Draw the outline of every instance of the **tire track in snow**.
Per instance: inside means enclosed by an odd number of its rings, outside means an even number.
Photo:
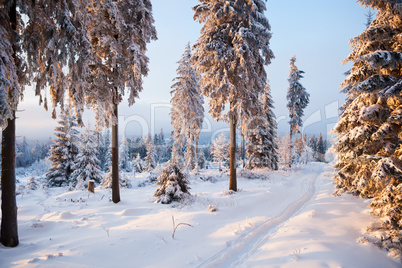
[[[241,265],[255,253],[280,227],[282,225],[300,212],[305,206],[315,195],[317,190],[316,187],[316,181],[323,171],[322,166],[318,166],[314,172],[306,175],[310,177],[307,191],[302,197],[292,202],[277,216],[268,220],[250,232],[247,236],[239,238],[228,245],[228,247],[209,258],[197,267],[237,267]]]

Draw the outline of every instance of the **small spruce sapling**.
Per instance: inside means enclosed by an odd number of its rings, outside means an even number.
[[[180,169],[177,164],[173,164],[169,162],[166,168],[162,170],[161,174],[158,178],[156,185],[159,185],[159,188],[155,191],[154,196],[156,197],[156,201],[165,204],[169,204],[174,201],[180,201],[184,199],[188,196],[191,196],[189,191],[190,187],[188,186],[189,182],[186,176]]]

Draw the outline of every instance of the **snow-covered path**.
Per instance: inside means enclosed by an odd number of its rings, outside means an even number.
[[[306,172],[299,178],[303,183],[304,185],[307,184],[306,191],[302,196],[291,201],[287,207],[276,216],[269,219],[253,230],[250,230],[248,235],[244,237],[239,237],[236,241],[232,243],[225,249],[219,252],[204,262],[198,267],[238,267],[241,265],[245,265],[250,258],[267,242],[272,234],[273,234],[287,221],[302,210],[305,205],[313,198],[316,192],[316,185],[317,177],[320,176],[323,171],[323,165],[318,165],[307,173]]]

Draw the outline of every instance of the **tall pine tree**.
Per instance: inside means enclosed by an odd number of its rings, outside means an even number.
[[[299,81],[303,76],[304,71],[299,70],[295,64],[296,58],[297,57],[293,56],[290,61],[290,69],[288,81],[289,82],[289,86],[286,97],[288,101],[287,106],[289,112],[290,136],[290,146],[292,146],[292,138],[295,134],[299,133],[302,126],[302,117],[304,114],[304,110],[307,106],[309,102],[309,94]],[[289,167],[291,167],[291,160],[288,164]],[[291,149],[289,147],[289,152]]]
[[[172,106],[170,116],[171,114],[171,121],[174,128],[173,132],[174,140],[172,155],[172,162],[181,167],[182,151],[186,138],[187,140],[186,167],[190,169],[194,169],[196,161],[196,150],[203,121],[204,113],[203,103],[203,98],[200,94],[199,78],[191,64],[191,53],[190,44],[188,43],[182,56],[182,57],[178,63],[177,74],[178,76],[172,81],[176,82],[172,86],[172,97],[171,102]],[[194,147],[194,143],[197,145]]]
[[[193,8],[195,12],[194,19],[199,22],[204,24],[201,30],[201,34],[194,46],[195,50],[192,59],[197,71],[201,76],[200,83],[202,94],[210,98],[209,104],[211,116],[217,120],[221,120],[227,104],[229,103],[229,108],[225,114],[225,118],[230,122],[230,176],[229,189],[237,192],[236,167],[236,127],[241,115],[250,117],[258,115],[258,109],[255,104],[258,100],[259,93],[263,91],[267,80],[264,65],[268,65],[273,57],[273,53],[269,47],[269,43],[271,36],[269,23],[264,14],[266,7],[264,0],[230,0],[226,1],[214,0],[200,0],[201,3]]]
[[[348,97],[342,108],[343,111],[334,130],[338,135],[335,148],[338,153],[338,159],[335,165],[337,172],[334,179],[338,194],[349,192],[362,197],[374,198],[372,205],[372,212],[383,219],[378,231],[381,235],[377,243],[382,247],[392,250],[402,256],[401,240],[402,218],[402,142],[402,46],[401,36],[402,32],[402,4],[395,0],[359,0],[359,4],[377,10],[377,15],[368,28],[359,35],[351,40],[353,51],[344,61],[353,63],[351,70],[342,84],[343,90]]]
[[[59,126],[55,127],[55,134],[56,138],[54,140],[55,144],[51,146],[51,149],[49,158],[52,163],[51,167],[46,175],[48,185],[51,187],[57,187],[66,186],[71,183],[75,184],[72,180],[71,174],[72,174],[78,152],[78,131],[74,128],[77,126],[75,116],[71,112],[69,108],[66,108],[60,115],[60,119],[58,122]]]
[[[278,160],[277,151],[278,147],[276,143],[276,118],[273,112],[273,102],[270,93],[270,86],[267,84],[264,91],[259,98],[259,105],[261,108],[261,112],[260,116],[250,120],[248,128],[248,137],[247,151],[248,159],[247,168],[258,168],[267,167],[274,170],[278,170]]]
[[[78,155],[76,157],[76,162],[73,167],[74,171],[71,175],[72,186],[75,186],[79,189],[81,189],[88,186],[88,182],[91,180],[98,184],[100,183],[102,179],[100,166],[100,162],[97,157],[98,154],[96,144],[96,137],[93,131],[91,131],[88,126],[83,135],[81,135],[79,151]]]
[[[95,110],[97,121],[112,125],[112,201],[117,204],[120,200],[119,186],[118,133],[118,106],[127,89],[129,93],[128,99],[129,105],[133,105],[135,100],[142,88],[142,77],[148,75],[148,58],[145,54],[147,43],[156,39],[156,31],[153,25],[152,6],[150,0],[126,1],[98,0],[93,2],[88,6],[89,14],[89,36],[94,51],[90,66],[92,73],[91,94],[86,97],[88,102]]]

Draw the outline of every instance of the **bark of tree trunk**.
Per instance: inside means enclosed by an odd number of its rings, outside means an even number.
[[[15,173],[15,112],[13,112],[14,119],[8,119],[8,125],[6,129],[2,131],[1,172],[1,181],[2,201],[1,208],[2,212],[0,240],[3,245],[9,247],[16,247],[19,243],[18,235],[17,214],[16,194],[15,191],[16,187],[15,182],[16,182]]]
[[[88,183],[88,191],[94,193],[95,193],[94,184],[94,180],[89,180]]]
[[[236,123],[235,121],[232,117],[230,120],[230,175],[229,190],[237,191],[236,167]]]
[[[292,126],[290,129],[290,135],[289,148],[289,152],[288,167],[290,170],[292,163]]]
[[[245,136],[242,130],[242,140],[241,151],[242,163],[244,169],[245,167]]]
[[[116,124],[112,126],[112,200],[115,204],[116,203],[120,202],[119,179],[119,168],[118,147],[118,107],[117,100],[114,100],[114,114],[116,118]]]
[[[17,218],[17,210],[16,195],[15,191],[16,187],[15,168],[15,116],[15,111],[12,112],[13,119],[8,119],[7,122],[8,123],[7,128],[2,131],[1,160],[1,180],[2,202],[1,207],[2,213],[0,237],[0,241],[4,246],[11,247],[15,247],[19,245]],[[9,12],[10,21],[12,29],[16,32],[17,26],[17,15],[16,2],[15,0]],[[16,48],[13,44],[13,54],[14,62],[16,59]]]

